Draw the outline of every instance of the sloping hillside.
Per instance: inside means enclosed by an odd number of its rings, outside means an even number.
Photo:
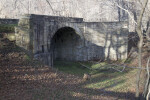
[[[39,61],[33,60],[31,59],[29,55],[22,51],[19,47],[15,46],[5,46],[5,48],[0,48],[0,100],[117,100],[134,100],[134,87],[133,80],[135,72],[136,71],[127,69],[123,73],[117,72],[113,70],[107,69],[98,70],[93,73],[90,80],[84,81],[82,78],[82,74],[78,73],[79,74],[75,74],[75,70],[69,70],[66,68],[66,72],[60,69],[61,65],[64,65],[61,67],[67,67],[67,63],[63,64],[61,64],[57,63],[57,67],[59,70],[55,68],[51,68],[47,66],[43,65]],[[67,74],[68,71],[74,71],[74,73],[73,73]],[[79,67],[76,64],[74,68]],[[7,40],[6,44],[10,42],[8,41]],[[85,68],[81,68],[82,71]],[[92,68],[96,67],[98,66],[92,66],[94,67]],[[70,65],[69,65],[71,68],[71,63]],[[89,72],[91,71],[86,71]],[[130,78],[133,77],[132,79]]]

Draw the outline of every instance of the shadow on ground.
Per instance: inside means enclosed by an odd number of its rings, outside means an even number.
[[[22,52],[17,50],[18,51],[9,52],[9,50],[6,54],[6,50],[0,52],[0,100],[119,100],[117,99],[124,100],[135,100],[134,93],[132,92],[120,92],[109,90],[110,87],[114,87],[118,86],[126,81],[125,79],[114,82],[115,81],[111,78],[116,78],[124,74],[112,74],[115,72],[111,71],[110,71],[106,74],[107,73],[103,70],[96,73],[100,73],[100,75],[96,76],[94,76],[91,80],[85,81],[84,82],[81,76],[80,76],[69,74],[62,72],[56,70],[47,66],[44,66],[36,61],[30,61],[30,60],[26,54],[26,53]],[[102,87],[100,88],[93,88],[94,85],[98,85],[95,87]],[[106,85],[103,84],[108,84]]]
[[[66,74],[62,72],[58,72],[54,69],[50,68],[46,66],[29,66],[25,65],[25,66],[20,65],[16,66],[12,63],[11,65],[7,65],[7,61],[6,64],[2,66],[0,66],[0,100],[119,100],[135,100],[134,94],[130,92],[120,92],[108,91],[107,88],[116,86],[119,84],[124,82],[126,80],[122,80],[117,82],[110,86],[105,87],[100,89],[89,88],[85,86],[89,84],[104,82],[103,81],[111,79],[112,78],[105,78],[107,79],[101,78],[107,76],[103,74],[101,77],[98,76],[94,79],[87,81],[83,81],[81,77],[75,76],[70,74]],[[117,77],[119,76],[115,75],[112,77]]]

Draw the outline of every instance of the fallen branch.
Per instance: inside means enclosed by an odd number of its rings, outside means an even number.
[[[94,70],[93,69],[79,62],[79,64],[86,68],[90,70]]]
[[[126,66],[113,65],[113,66],[122,67],[124,68],[121,70],[117,69],[113,67],[110,67],[113,69],[117,71],[122,72],[125,70]]]
[[[91,68],[79,62],[79,64],[86,68],[90,70],[100,70],[104,68],[109,68],[113,69],[117,71],[122,72],[124,71],[126,66],[125,67],[124,65],[122,70],[117,69],[114,67],[110,67],[111,66],[116,66],[121,67],[119,65],[111,64],[110,64],[106,66],[94,69]],[[100,66],[102,66],[101,64]],[[108,66],[109,66],[109,67],[108,67]]]

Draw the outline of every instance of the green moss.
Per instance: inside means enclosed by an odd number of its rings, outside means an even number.
[[[7,33],[11,33],[15,32],[15,26],[17,26],[17,24],[0,24],[0,33],[5,33],[3,32]]]
[[[81,77],[83,77],[84,72],[85,73],[87,73],[91,74],[91,80],[89,81],[84,85],[83,84],[83,88],[96,89],[100,89],[108,91],[120,92],[125,91],[123,92],[127,92],[131,86],[131,81],[132,83],[134,79],[132,78],[131,78],[133,74],[135,74],[136,71],[126,68],[124,72],[119,72],[112,69],[109,69],[107,62],[96,63],[94,64],[93,62],[93,64],[89,62],[80,62],[83,64],[91,68],[93,70],[86,69],[88,68],[83,68],[81,64],[78,62],[73,62],[59,61],[55,61],[54,63],[54,67],[58,69],[59,71],[63,71],[63,72],[72,74],[77,75]],[[72,92],[73,95],[76,92]],[[115,68],[118,69],[120,68]],[[113,67],[115,67],[114,65]]]
[[[94,64],[93,64],[90,62],[76,62],[62,61],[54,61],[54,67],[61,71],[71,74],[78,75],[78,76],[82,76],[85,74],[83,73],[95,74],[100,72],[104,72],[108,70],[107,67],[107,63],[105,62]],[[89,67],[91,69],[88,69]],[[84,67],[85,65],[86,67]],[[88,68],[86,68],[87,66]]]
[[[32,60],[30,59],[32,58],[28,55],[24,55],[24,59],[28,61]]]
[[[81,76],[85,73],[90,73],[90,70],[86,68],[85,68],[80,64],[78,62],[74,62],[60,61],[55,61],[54,63],[54,67],[61,71],[72,74],[76,75]]]

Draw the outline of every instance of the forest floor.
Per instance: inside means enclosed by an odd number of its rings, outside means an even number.
[[[56,68],[51,68],[47,66],[41,65],[36,61],[29,61],[28,59],[23,52],[12,52],[5,55],[1,55],[0,60],[0,100],[134,100],[134,82],[133,82],[135,75],[135,70],[133,70],[125,69],[124,72],[118,72],[112,69],[104,69],[93,71],[92,72],[89,70],[85,68],[80,68],[79,65],[74,62],[66,62],[64,63],[60,62],[56,62]],[[84,73],[90,73],[91,75],[91,79],[86,81],[84,81],[82,77]]]
[[[90,70],[82,67],[78,62],[62,62],[58,61],[54,63],[54,68],[44,65],[38,61],[30,59],[30,58],[26,53],[21,51],[18,47],[5,47],[1,49],[0,50],[0,100],[135,100],[134,93],[135,93],[135,89],[134,85],[136,70],[127,69],[127,67],[123,72],[119,72],[115,70],[107,68],[105,68],[105,63],[98,63],[80,62],[83,64],[90,67],[90,68],[94,70]],[[91,74],[91,79],[87,80],[88,81],[83,80],[83,73],[87,73]],[[95,70],[95,68],[99,68],[103,68],[99,70]]]

